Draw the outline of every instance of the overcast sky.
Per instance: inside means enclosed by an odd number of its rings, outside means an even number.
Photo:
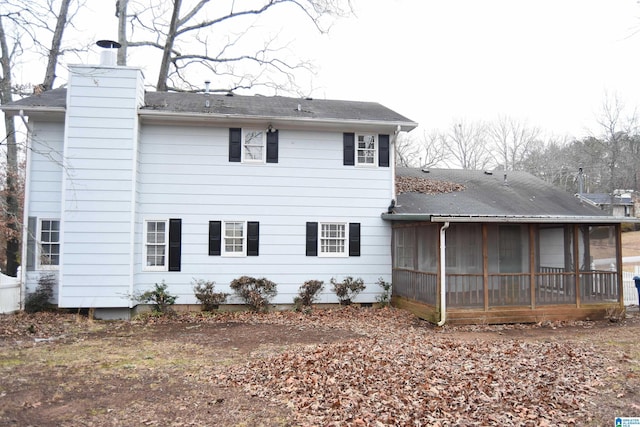
[[[311,95],[317,98],[345,99],[379,102],[420,123],[422,129],[444,128],[456,121],[494,120],[501,115],[509,115],[553,134],[580,137],[590,132],[598,134],[595,123],[606,93],[619,96],[630,113],[639,104],[640,86],[640,32],[640,4],[635,0],[353,0],[357,17],[337,21],[328,35],[318,36],[309,24],[297,31],[294,47],[300,55],[314,61],[318,69],[317,75],[298,82],[303,88],[313,88]],[[89,0],[84,22],[90,24],[82,35],[84,39],[115,38],[116,30],[113,1]],[[94,51],[86,56],[86,63],[97,63],[97,55]],[[290,27],[292,20],[282,15],[281,25]],[[130,56],[129,65],[146,65],[136,63],[137,58]]]

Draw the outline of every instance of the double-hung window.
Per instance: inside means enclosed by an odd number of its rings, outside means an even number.
[[[357,137],[357,154],[356,152],[357,165],[372,166],[376,166],[377,152],[376,135],[368,134],[358,134]]]
[[[42,219],[40,222],[40,232],[39,234],[40,240],[39,244],[40,252],[39,260],[41,269],[53,269],[58,268],[60,261],[60,221],[56,219]]]
[[[151,271],[155,270],[160,271],[165,271],[167,266],[168,239],[167,237],[168,227],[167,220],[148,220],[145,224],[145,270]]]
[[[245,228],[246,223],[238,221],[226,221],[224,224],[224,232],[223,255],[230,256],[244,256],[245,254],[246,237]]]
[[[390,161],[392,157],[390,141],[390,136],[387,134],[367,134],[343,133],[343,166],[350,166],[385,167],[390,167]]]
[[[209,221],[209,256],[228,256],[232,257],[259,256],[259,222],[253,221]]]
[[[339,257],[360,256],[360,223],[326,222],[306,222],[306,256],[332,257]]]
[[[346,256],[347,238],[347,223],[320,223],[319,250],[319,256]]]
[[[243,129],[243,146],[242,153],[244,162],[250,163],[254,162],[259,163],[265,163],[266,145],[266,140],[265,131],[261,130],[257,130]]]
[[[143,268],[144,271],[181,271],[181,251],[182,219],[153,219],[144,221],[144,228],[143,237],[144,241]]]

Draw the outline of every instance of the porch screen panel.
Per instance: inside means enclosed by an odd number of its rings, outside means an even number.
[[[582,302],[615,302],[619,300],[619,287],[617,270],[618,270],[616,253],[617,241],[615,226],[584,226],[579,229],[579,237],[580,282],[580,294]]]
[[[566,253],[572,254],[573,248],[571,229],[566,226],[560,225],[556,226],[539,226],[537,234],[537,256],[535,272],[536,280],[536,288],[535,293],[536,305],[575,304],[576,300],[575,289],[575,278],[570,257],[566,257]]]
[[[452,224],[446,232],[446,294],[447,304],[453,307],[471,307],[484,305],[483,267],[482,248],[482,229],[480,224]]]
[[[531,291],[529,257],[529,238],[527,225],[501,224],[488,226],[489,284],[489,306],[531,306]]]
[[[437,273],[438,269],[438,253],[439,231],[439,226],[430,225],[428,226],[422,226],[418,228],[418,237],[417,241],[418,257],[418,270],[422,272]]]
[[[414,257],[415,251],[415,240],[416,230],[412,226],[407,228],[400,228],[394,229],[394,243],[395,249],[394,264],[394,268],[411,269],[412,271],[415,267]]]

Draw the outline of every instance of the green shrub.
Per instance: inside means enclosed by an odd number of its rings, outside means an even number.
[[[175,302],[178,297],[171,294],[167,291],[167,284],[163,281],[159,284],[155,284],[154,288],[136,296],[135,300],[141,303],[153,303],[153,311],[159,313],[167,313],[172,311],[171,307]]]
[[[193,285],[193,289],[196,297],[201,304],[203,311],[212,311],[218,308],[219,304],[224,304],[229,294],[220,292],[215,292],[215,282],[211,281],[206,281],[201,279],[195,280],[194,278]]]
[[[355,279],[351,276],[347,276],[342,282],[337,282],[335,278],[331,278],[330,282],[332,285],[332,290],[337,296],[339,300],[341,305],[350,305],[355,297],[366,288],[362,278]]]
[[[296,311],[305,311],[311,308],[312,304],[317,298],[319,293],[323,290],[324,286],[324,282],[316,280],[309,280],[304,283],[299,289],[298,296],[294,298],[294,306]]]
[[[377,284],[382,288],[382,293],[376,297],[376,299],[380,306],[383,307],[389,306],[391,302],[392,290],[392,283],[384,281],[383,277],[379,277]]]
[[[37,286],[34,292],[27,295],[25,299],[25,311],[28,313],[32,313],[51,310],[54,306],[49,302],[53,296],[54,288],[56,284],[56,277],[52,274],[44,274],[39,277]]]
[[[231,289],[233,289],[235,294],[242,299],[249,308],[254,311],[267,311],[270,300],[277,295],[277,284],[265,278],[255,278],[247,276],[241,276],[241,277],[233,280],[230,284]]]

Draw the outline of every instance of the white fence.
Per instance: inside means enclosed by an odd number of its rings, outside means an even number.
[[[11,313],[20,310],[21,285],[19,278],[7,276],[0,273],[0,314]]]
[[[638,305],[638,292],[635,286],[635,283],[633,279],[634,276],[640,276],[640,266],[634,266],[634,272],[629,272],[623,271],[623,288],[624,304],[625,306],[634,305]]]

